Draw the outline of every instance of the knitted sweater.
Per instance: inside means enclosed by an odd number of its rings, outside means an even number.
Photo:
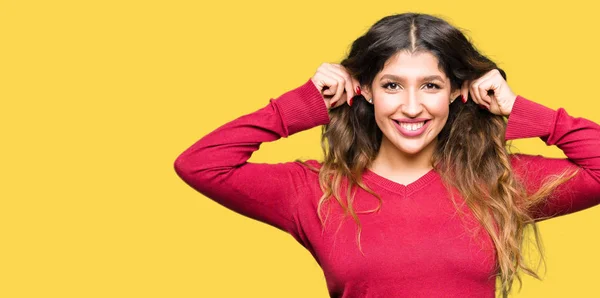
[[[323,270],[330,297],[494,297],[497,268],[497,261],[492,240],[456,191],[446,190],[438,173],[432,170],[407,186],[394,182],[366,169],[363,174],[363,182],[382,197],[382,206],[378,212],[357,214],[362,226],[360,242],[362,254],[358,247],[356,223],[350,218],[344,218],[342,209],[334,199],[328,205],[329,213],[324,228],[317,217],[318,201],[322,195],[317,174],[298,162],[271,164],[246,162],[263,142],[270,142],[329,122],[328,112],[321,94],[309,79],[299,87],[271,100],[267,106],[225,124],[202,138],[181,154],[175,161],[175,172],[189,185],[207,197],[238,213],[271,225],[290,234],[311,253]],[[526,183],[528,191],[533,192],[539,188],[547,177],[577,166],[580,170],[575,177],[559,187],[541,204],[530,211],[537,221],[578,211],[600,203],[600,125],[585,119],[571,117],[562,109],[554,110],[518,96],[507,124],[506,140],[539,136],[547,145],[557,145],[566,155],[567,159],[520,154],[510,155],[515,174]],[[357,212],[373,210],[380,202],[372,195],[358,188],[353,205]],[[320,162],[310,159],[309,164],[319,168]],[[451,191],[457,203],[456,208],[450,198]]]

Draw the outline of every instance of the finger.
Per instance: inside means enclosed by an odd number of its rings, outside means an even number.
[[[342,65],[337,64],[333,64],[334,68],[330,69],[332,72],[342,77],[345,81],[344,90],[345,88],[347,99],[348,101],[355,96],[355,87],[353,83],[353,79],[351,76],[349,71],[345,69]]]
[[[486,87],[485,82],[480,79],[473,87],[472,94],[471,94],[473,98],[477,98],[473,101],[475,101],[479,107],[489,110],[489,104],[484,100],[483,95],[483,93],[487,95],[487,91]]]
[[[353,89],[355,92],[355,97],[357,94],[356,92],[358,88],[359,91],[360,89],[359,93],[360,91],[362,96],[362,90],[360,90],[361,86],[360,88],[360,84],[358,80],[354,78],[352,78],[353,85]]]
[[[467,103],[466,102],[468,101],[469,89],[469,81],[464,81],[461,87],[461,92],[460,92],[463,98],[463,102]]]
[[[342,80],[340,81],[338,81],[336,92],[333,98],[332,99],[333,102],[336,102],[340,100],[340,99],[344,94],[344,89],[345,83],[342,78]]]
[[[326,74],[321,71],[318,75],[315,76],[315,80],[317,81],[317,87],[321,93],[325,96],[333,96],[335,93],[336,88],[337,90],[337,81],[332,77],[328,74]]]
[[[321,94],[326,95],[327,95],[327,91],[329,87],[333,83],[330,78],[324,71],[326,66],[324,65],[327,63],[323,63],[317,70],[315,74],[312,79],[313,82],[316,87]]]
[[[500,72],[496,69],[492,69],[483,75],[472,83],[469,88],[473,101],[481,107],[485,108],[489,110],[493,102],[492,98],[493,94],[487,94],[492,92],[492,90],[497,90],[500,86],[498,83],[498,78],[502,78]]]
[[[477,92],[479,84],[479,80],[472,82],[470,86],[469,87],[469,91],[472,99],[476,104],[480,104],[479,93]]]
[[[345,79],[341,76],[334,72],[333,72],[331,68],[327,69],[324,69],[323,72],[325,74],[335,81],[335,88],[333,85],[329,87],[331,89],[330,93],[333,92],[333,96],[331,99],[332,104],[334,104],[340,99],[344,92],[345,84]]]
[[[499,71],[497,69],[493,69],[485,73],[476,79],[480,82],[480,83],[494,77],[499,74]]]
[[[323,95],[325,95],[329,97],[332,97],[335,93],[335,89],[336,91],[337,85],[334,83],[332,83],[332,87],[325,87],[328,88],[323,91]]]
[[[355,93],[353,89],[353,87],[352,80],[348,78],[346,79],[345,80],[345,88],[346,94],[345,92],[346,98],[346,102],[349,102],[353,98]]]
[[[327,77],[323,79],[324,82],[322,92],[323,95],[328,96],[330,97],[334,95],[337,88],[337,82],[334,78],[328,77]]]
[[[491,105],[492,99],[489,94],[490,91],[493,92],[493,90],[497,89],[497,87],[495,87],[493,77],[482,82],[481,83],[478,87],[477,91],[482,101],[480,104],[484,105],[489,108]]]

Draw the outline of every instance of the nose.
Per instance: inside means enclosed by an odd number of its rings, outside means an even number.
[[[414,90],[410,90],[406,93],[405,94],[405,98],[402,100],[400,108],[401,108],[401,112],[408,117],[416,117],[423,111],[423,107],[418,97],[418,96]]]

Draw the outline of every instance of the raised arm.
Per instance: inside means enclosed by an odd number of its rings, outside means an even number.
[[[541,204],[532,210],[532,216],[539,221],[549,218],[571,213],[591,207],[600,203],[600,125],[586,119],[572,117],[563,109],[554,110],[519,96],[515,102],[508,120],[506,135],[507,140],[522,138],[539,137],[548,145],[555,145],[563,151],[567,158],[548,158],[541,156],[518,154],[513,155],[512,164],[515,171],[525,182],[530,193],[535,192],[547,179],[560,174],[566,170],[578,170],[578,174],[570,180],[561,185]]]
[[[494,114],[508,117],[508,121],[505,139],[510,140],[524,138],[539,137],[548,145],[555,145],[563,151],[568,159],[550,158],[521,154],[511,155],[511,163],[516,174],[525,184],[529,193],[534,193],[549,179],[566,171],[578,170],[578,174],[570,180],[557,188],[540,204],[534,207],[531,212],[533,217],[538,220],[554,217],[574,212],[591,207],[600,203],[600,126],[590,120],[572,117],[563,109],[554,110],[514,94],[499,71],[494,69],[474,81],[464,82],[460,92],[465,99],[470,94],[474,101]]]
[[[202,138],[178,156],[174,164],[176,173],[190,186],[214,201],[236,212],[271,225],[293,234],[294,228],[295,204],[306,190],[305,186],[307,171],[304,166],[296,162],[273,164],[252,163],[246,162],[263,142],[270,142],[319,125],[327,124],[329,120],[328,111],[322,95],[312,81],[308,80],[305,84],[270,101],[268,105],[252,113],[240,117],[218,128]]]

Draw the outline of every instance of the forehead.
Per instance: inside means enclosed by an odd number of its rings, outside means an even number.
[[[387,60],[382,71],[377,75],[380,77],[386,74],[392,74],[403,77],[420,77],[438,75],[445,79],[446,79],[446,75],[440,68],[439,61],[434,55],[429,52],[416,52],[400,51]]]

